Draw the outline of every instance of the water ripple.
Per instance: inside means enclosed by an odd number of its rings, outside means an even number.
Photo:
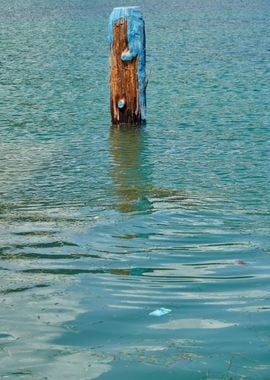
[[[109,114],[108,63],[107,23],[113,4],[108,0],[101,0],[93,6],[85,0],[26,2],[3,0],[0,14],[1,26],[0,172],[0,378],[52,379],[139,378],[173,379],[232,378],[266,379],[270,377],[269,359],[269,235],[270,227],[269,124],[270,42],[268,30],[270,9],[267,1],[217,1],[173,0],[166,4],[156,0],[138,1],[144,8],[147,31],[147,52],[149,84],[147,89],[148,123],[144,128],[110,128]],[[172,310],[167,316],[155,317],[149,314],[162,307]]]

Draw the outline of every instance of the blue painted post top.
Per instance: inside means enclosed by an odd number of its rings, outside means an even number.
[[[120,7],[114,8],[110,16],[109,23],[109,42],[112,47],[114,36],[114,25],[122,20],[127,20],[127,34],[128,50],[121,53],[121,59],[123,62],[132,61],[136,56],[138,60],[138,70],[137,74],[138,80],[138,100],[142,121],[146,121],[146,62],[145,39],[145,29],[143,15],[141,8],[137,6],[133,6],[129,7]],[[121,108],[120,103],[117,107]]]
[[[137,6],[134,6],[130,7],[118,7],[114,8],[110,16],[109,23],[109,37],[110,45],[113,41],[113,27],[115,23],[122,19],[124,19],[128,20],[129,24],[128,33],[131,38],[131,33],[136,33],[137,30],[139,25],[143,22],[143,16],[141,8]],[[134,23],[136,24],[137,22],[137,25],[134,25]]]

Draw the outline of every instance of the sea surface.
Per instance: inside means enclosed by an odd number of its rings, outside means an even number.
[[[134,1],[96,0],[1,0],[0,25],[0,363],[0,379],[51,380],[119,380],[270,379],[270,6],[269,0],[138,0]],[[147,125],[141,128],[112,128],[110,124],[108,19],[113,7],[136,4],[143,8],[147,41],[148,108]],[[170,309],[166,315],[157,316],[148,314],[161,308]]]

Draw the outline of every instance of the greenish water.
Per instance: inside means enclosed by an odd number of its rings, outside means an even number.
[[[0,53],[0,378],[34,380],[113,379],[270,379],[269,343],[270,283],[269,207],[270,203],[270,111],[270,2],[265,0],[205,1],[174,0],[167,3],[152,0],[132,2],[105,0],[96,2],[81,0],[12,1],[2,0],[0,17],[1,38]],[[109,110],[107,25],[112,7],[122,5],[143,5],[146,25],[149,80],[148,91],[148,123],[144,129],[111,129]],[[150,312],[161,307],[172,309],[169,314],[159,317],[149,316]]]

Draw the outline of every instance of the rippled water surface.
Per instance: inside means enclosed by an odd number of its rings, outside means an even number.
[[[51,380],[182,379],[270,379],[270,277],[269,235],[270,175],[270,105],[270,4],[267,0],[137,1],[143,7],[146,23],[148,71],[148,122],[145,128],[118,129],[110,127],[109,103],[107,26],[109,14],[114,6],[135,4],[128,1],[44,0],[3,0],[1,5],[0,106],[0,379]],[[172,310],[159,318],[148,314],[162,307]]]

